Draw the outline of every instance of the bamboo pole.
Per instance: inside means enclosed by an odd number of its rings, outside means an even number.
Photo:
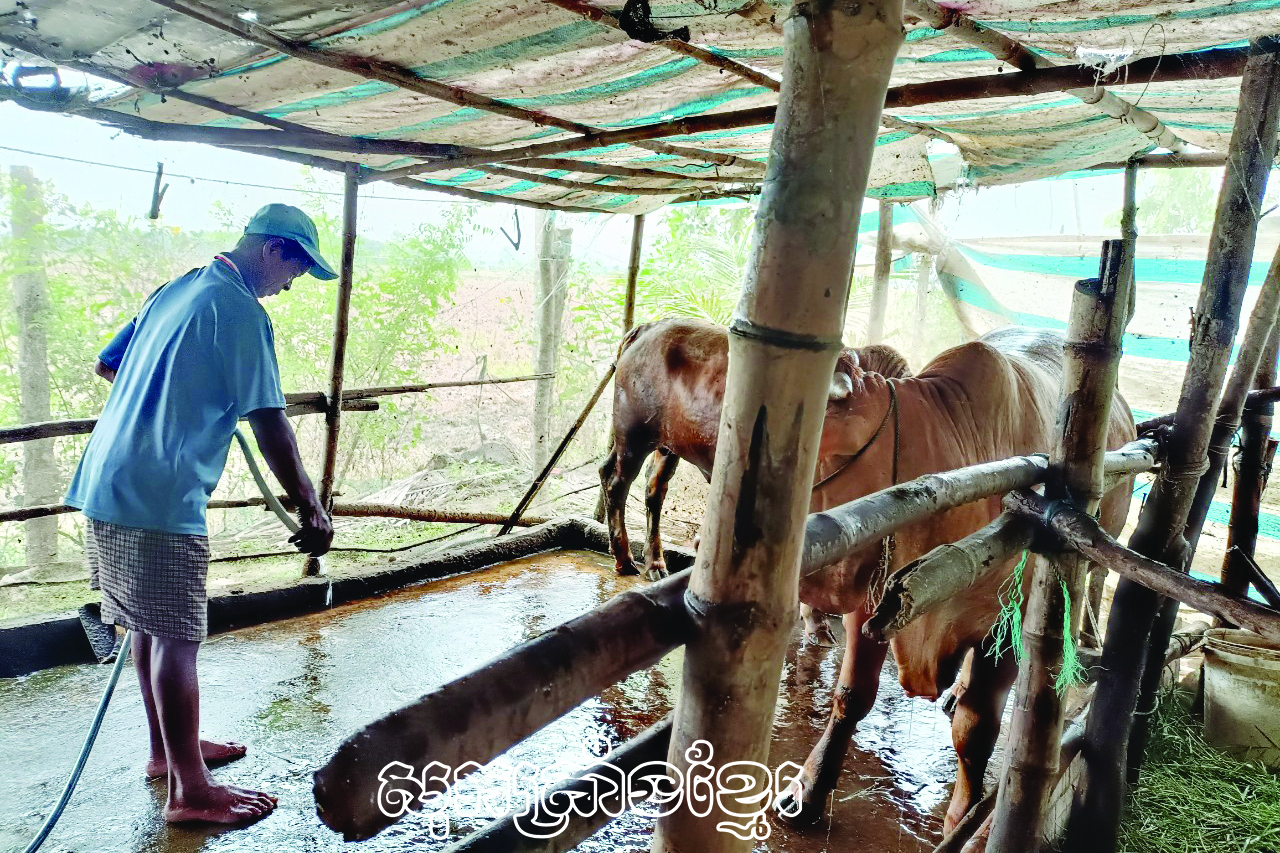
[[[421,770],[437,760],[450,768],[479,767],[612,684],[651,665],[690,638],[693,628],[682,599],[689,572],[682,572],[660,582],[624,592],[601,607],[526,642],[493,661],[350,735],[314,777],[314,792],[319,818],[349,841],[368,839],[396,820],[383,813],[378,801],[382,769],[394,760]]]
[[[1094,66],[1078,65],[904,85],[887,90],[884,109],[893,109],[956,101],[1049,93],[1094,86],[1125,85],[1130,77],[1154,83],[1194,79],[1208,80],[1240,76],[1246,61],[1248,48],[1220,48],[1211,50],[1142,58],[1103,75]],[[776,107],[757,108],[690,117],[615,131],[602,132],[570,139],[489,151],[441,161],[379,172],[370,180],[381,180],[439,170],[509,162],[638,141],[773,124]]]
[[[1031,492],[1019,491],[1005,497],[1006,508],[1042,522],[1068,546],[1120,575],[1127,580],[1157,594],[1171,597],[1203,613],[1226,620],[1273,640],[1280,640],[1280,612],[1230,594],[1219,584],[1194,579],[1181,570],[1144,556],[1131,548],[1126,548],[1111,537],[1089,516],[1071,508],[1054,504]],[[1090,745],[1085,752],[1096,748]]]
[[[611,364],[577,419],[564,436],[513,511],[510,517],[499,532],[499,536],[507,534],[517,523],[544,483],[552,470],[595,406],[614,375],[616,364]]]
[[[545,790],[540,802],[527,811],[514,811],[449,846],[442,853],[568,853],[629,806],[623,798],[625,784],[610,792],[606,785],[580,775]],[[669,746],[671,722],[669,717],[650,727],[611,753],[605,761],[616,770],[607,777],[618,778],[645,764],[662,761]],[[533,838],[520,828],[532,813],[545,815],[550,812],[558,815],[564,812],[563,804],[573,801],[574,807],[563,817],[563,828],[551,838]]]
[[[442,389],[533,381],[548,378],[555,374],[532,374],[512,377],[488,377],[477,380],[450,381],[344,390],[342,394],[342,407],[344,411],[375,411],[378,407],[372,398]],[[96,418],[53,421],[0,428],[0,444],[89,433],[97,423]],[[291,417],[304,414],[325,412],[328,406],[324,392],[293,392],[285,395],[287,415]]]
[[[1194,552],[1226,462],[1232,440],[1240,426],[1242,414],[1248,394],[1254,384],[1263,354],[1267,350],[1280,306],[1280,249],[1278,249],[1251,313],[1243,339],[1217,408],[1217,414],[1207,448],[1208,468],[1201,476],[1188,517],[1184,534],[1190,549]]]
[[[1261,356],[1271,336],[1280,302],[1280,250],[1278,250],[1254,306],[1238,353],[1220,400],[1207,447],[1207,467],[1200,476],[1184,527],[1183,535],[1189,566],[1226,462],[1232,440],[1239,427],[1245,400],[1256,375]],[[1162,602],[1152,632],[1147,661],[1142,677],[1134,725],[1130,735],[1129,780],[1134,783],[1142,761],[1150,723],[1158,697],[1165,639],[1172,631],[1177,617],[1178,601],[1168,600]]]
[[[624,335],[630,331],[634,325],[636,298],[636,290],[641,262],[643,242],[644,223],[645,219],[643,214],[634,216],[627,278],[625,304],[623,322],[623,331]]]
[[[1191,354],[1183,384],[1167,461],[1154,485],[1129,544],[1135,552],[1186,571],[1189,555],[1183,532],[1199,477],[1203,473],[1212,424],[1205,413],[1213,412],[1236,332],[1269,169],[1276,156],[1277,106],[1280,102],[1280,60],[1265,43],[1252,40],[1233,134],[1193,331]],[[1068,827],[1068,849],[1093,853],[1114,849],[1124,797],[1130,723],[1135,713],[1149,643],[1167,644],[1167,633],[1152,629],[1160,601],[1154,592],[1125,579],[1119,584],[1108,624],[1098,691],[1087,727],[1087,785],[1083,796],[1075,801]]]
[[[1274,411],[1273,403],[1265,402],[1252,406],[1246,404],[1242,421],[1241,449],[1232,503],[1226,555],[1222,569],[1222,583],[1229,591],[1244,596],[1250,583],[1246,562],[1251,560],[1256,546],[1262,495],[1266,488],[1267,478],[1275,452],[1276,444],[1270,437]],[[1277,353],[1280,348],[1280,322],[1272,328],[1267,348],[1262,355],[1255,379],[1255,386],[1266,387],[1275,383],[1277,371]]]
[[[668,761],[684,774],[700,752],[720,766],[733,761],[767,762],[773,713],[787,640],[796,619],[798,562],[830,375],[839,349],[856,242],[856,224],[866,188],[885,90],[903,34],[900,1],[880,0],[851,4],[823,1],[795,4],[784,24],[785,68],[753,255],[729,339],[729,369],[703,538],[686,595],[698,632],[688,646]],[[717,828],[726,820],[742,825],[717,802],[693,805],[687,798],[676,811],[658,819],[652,850],[715,853],[752,850],[754,842]]]
[[[1032,850],[1039,847],[1046,805],[1058,772],[1058,753],[1064,718],[1062,698],[1055,687],[1055,673],[1064,663],[1064,644],[1076,645],[1077,623],[1063,624],[1070,602],[1082,603],[1086,587],[1087,561],[1074,552],[1041,556],[1035,561],[1023,624],[1023,658],[1016,683],[1009,756],[1003,773],[989,841],[995,850]],[[1103,495],[1103,462],[1119,368],[1124,330],[1130,315],[1132,280],[1128,240],[1107,240],[1103,245],[1099,278],[1077,282],[1074,292],[1062,384],[1064,398],[1058,421],[1059,438],[1050,455],[1056,466],[1046,485],[1046,495],[1091,515],[1097,511]]]
[[[504,524],[509,517],[505,514],[460,510],[438,510],[389,504],[356,503],[333,503],[331,515],[346,517],[372,517],[395,518],[434,523],[485,524]],[[38,506],[0,512],[0,523],[78,512],[78,508],[60,504]],[[210,500],[207,505],[207,509],[227,509],[261,507],[267,505],[263,498]],[[526,517],[517,522],[518,526],[535,526],[550,520],[545,517]],[[286,495],[276,497],[286,507],[292,509],[293,505]]]
[[[532,123],[536,126],[548,126],[580,134],[594,133],[598,129],[543,112],[524,108],[499,99],[419,76],[411,69],[383,60],[318,47],[285,39],[261,25],[197,0],[153,0],[156,4],[253,43],[292,57],[458,105]],[[655,141],[645,141],[642,146],[660,152],[727,165],[739,164],[741,158],[719,152],[673,146]]]
[[[988,51],[995,57],[1021,70],[1055,67],[1056,63],[1003,33],[983,25],[958,9],[940,6],[930,0],[906,0],[905,7],[932,27]],[[1110,92],[1102,86],[1095,85],[1065,92],[1101,113],[1132,127],[1148,137],[1152,145],[1174,151],[1182,151],[1187,144],[1153,114]]]
[[[633,225],[629,259],[623,320],[623,337],[634,327],[636,299],[636,291],[641,261],[643,241],[644,214],[633,216]],[[607,507],[605,490],[602,483],[593,516],[597,522],[606,523]]]
[[[667,38],[653,44],[695,59],[701,63],[736,75],[757,85],[776,92],[781,90],[781,83],[763,72],[726,57],[677,38]],[[617,18],[608,12],[581,0],[545,0],[549,3],[615,30],[623,29]]]
[[[1259,387],[1249,392],[1245,399],[1245,405],[1246,409],[1280,401],[1280,386]],[[1136,425],[1136,429],[1140,434],[1158,429],[1164,426],[1172,426],[1177,413],[1167,413],[1141,422]]]
[[[873,287],[868,324],[868,343],[877,344],[883,342],[885,316],[887,307],[889,283],[891,270],[893,235],[893,208],[890,202],[881,199],[878,204],[878,224],[875,257]]]
[[[1030,548],[1035,528],[1024,519],[1009,513],[1002,513],[993,522],[956,542],[939,546],[896,572],[890,577],[879,603],[863,628],[864,636],[885,643],[913,621],[952,600],[955,595],[974,585],[994,568],[1006,564],[1011,557]]]
[[[319,493],[321,505],[328,509],[333,499],[340,431],[340,417],[351,297],[354,275],[354,263],[357,234],[357,206],[359,186],[359,167],[355,164],[347,164],[344,185],[343,232],[335,318],[334,338],[330,369],[330,387],[326,415],[326,439]],[[303,576],[314,576],[320,573],[319,559],[311,558],[306,561]]]
[[[900,528],[967,503],[1044,482],[1050,465],[1044,456],[1022,456],[924,476],[824,511],[810,514],[806,523],[805,543],[801,559],[801,574],[806,576],[844,559],[858,549],[878,541]],[[1162,449],[1154,439],[1139,439],[1104,455],[1104,469],[1109,477],[1151,470]]]

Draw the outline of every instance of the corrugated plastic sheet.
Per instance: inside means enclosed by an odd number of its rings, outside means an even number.
[[[498,0],[411,0],[394,4],[364,0],[335,4],[300,0],[214,1],[207,7],[260,24],[288,40],[399,65],[422,77],[604,130],[775,104],[777,92],[655,44],[647,44],[548,2]],[[132,81],[181,85],[188,92],[312,128],[350,136],[457,144],[496,149],[570,138],[573,133],[436,99],[278,53],[146,0],[103,3],[86,0],[0,0],[0,39],[20,43],[50,61],[77,60]],[[922,198],[955,184],[985,185],[1030,180],[1126,158],[1153,147],[1145,135],[1064,93],[937,104],[893,111],[893,117],[919,124],[960,146],[964,169],[943,168],[922,134],[884,127],[874,159],[870,195],[894,199]],[[1227,45],[1280,30],[1280,0],[1150,2],[970,0],[957,8],[1061,64],[1113,62]],[[471,168],[431,172],[425,181],[491,195],[616,212],[642,212],[691,193],[729,188],[692,178],[711,175],[759,180],[760,169],[719,165],[631,144],[564,155],[587,162],[667,171],[672,178],[607,176],[564,169],[538,174],[591,185],[573,190]],[[782,65],[781,21],[790,6],[758,0],[652,3],[653,23],[666,30],[688,25],[692,42],[778,78]],[[1213,151],[1225,151],[1236,106],[1238,79],[1153,85],[1136,79],[1111,91],[1151,112],[1188,143]],[[982,49],[918,23],[910,27],[893,75],[893,85],[997,73],[1005,68]],[[256,127],[260,125],[141,89],[112,92],[102,106],[156,121],[222,127]],[[695,134],[664,142],[764,162],[771,128],[756,127]],[[410,165],[415,159],[388,155],[353,158],[377,170]],[[670,194],[636,195],[628,187],[662,188]],[[598,7],[619,13],[621,2]]]

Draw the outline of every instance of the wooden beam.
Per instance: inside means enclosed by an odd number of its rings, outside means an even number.
[[[882,539],[899,528],[971,502],[1044,482],[1050,467],[1044,456],[1022,456],[924,476],[824,511],[810,514],[806,526],[805,544],[801,558],[802,574],[808,575],[849,556],[852,552]],[[1104,455],[1104,470],[1110,475],[1151,469],[1161,452],[1159,442],[1149,439],[1139,439]]]
[[[1028,518],[1034,518],[1062,539],[1063,543],[1098,563],[1155,593],[1178,600],[1199,611],[1220,618],[1274,640],[1280,640],[1280,612],[1226,592],[1220,584],[1196,580],[1182,570],[1154,560],[1123,546],[1101,529],[1096,520],[1074,509],[1051,503],[1033,492],[1019,491],[1005,498],[1005,507]]]
[[[595,128],[545,113],[516,106],[507,102],[447,84],[420,77],[410,69],[374,58],[319,48],[308,44],[286,40],[265,27],[196,0],[153,0],[156,4],[215,28],[282,54],[455,104],[520,120],[581,134],[596,132]],[[655,150],[732,166],[742,159],[731,155],[686,148],[677,148],[654,141],[647,146]]]
[[[884,109],[896,109],[945,102],[1042,94],[1095,86],[1125,84],[1130,77],[1155,83],[1194,79],[1210,80],[1241,75],[1248,53],[1247,48],[1227,48],[1146,58],[1135,61],[1108,74],[1101,74],[1093,66],[1078,65],[904,85],[887,90]],[[696,116],[615,131],[601,132],[578,138],[489,151],[484,155],[475,155],[379,173],[385,178],[436,170],[520,160],[650,139],[773,124],[777,107],[760,107],[744,110]]]
[[[522,169],[500,166],[483,166],[481,170],[491,174],[579,191],[639,196],[674,196],[687,192],[688,187],[658,187],[603,183],[591,183],[550,177]]]
[[[1226,155],[1212,152],[1202,152],[1192,153],[1182,152],[1180,153],[1149,154],[1126,161],[1100,163],[1087,167],[1088,170],[1124,170],[1131,162],[1144,169],[1153,168],[1214,168],[1224,166],[1227,162]]]
[[[781,91],[781,82],[759,70],[675,37],[652,42],[658,46],[695,59],[701,63],[736,75],[757,85],[775,92]],[[613,29],[625,32],[615,15],[581,0],[544,0],[551,4]]]
[[[1024,71],[1039,68],[1057,67],[1056,63],[1005,34],[979,22],[959,10],[940,6],[931,0],[906,0],[905,9],[936,29],[988,51],[996,58]],[[1182,151],[1187,144],[1153,114],[1110,92],[1103,86],[1095,85],[1084,88],[1065,90],[1068,94],[1124,124],[1130,124],[1149,139],[1153,145],[1175,151]]]
[[[321,131],[301,130],[273,130],[242,128],[227,128],[157,122],[115,110],[88,108],[79,110],[75,114],[113,126],[145,139],[165,141],[192,142],[243,148],[297,148],[320,151],[330,151],[362,155],[408,155],[438,159],[462,154],[458,146],[423,142],[342,136]]]
[[[1277,112],[1280,107],[1280,60],[1271,41],[1250,43],[1234,130],[1193,327],[1190,357],[1182,387],[1167,459],[1145,503],[1130,545],[1135,552],[1186,572],[1191,555],[1183,531],[1205,461],[1217,400],[1237,330],[1269,169],[1276,156]],[[1114,850],[1125,793],[1132,721],[1138,709],[1149,643],[1165,649],[1173,612],[1166,613],[1167,622],[1155,623],[1161,602],[1154,592],[1131,581],[1120,581],[1109,616],[1097,694],[1088,723],[1088,783],[1084,794],[1073,806],[1067,833],[1067,849],[1075,853]]]
[[[314,794],[319,818],[349,841],[367,839],[396,821],[379,807],[384,767],[394,760],[421,770],[437,760],[450,768],[479,767],[612,684],[651,665],[692,637],[694,629],[683,602],[689,574],[685,571],[657,583],[625,591],[601,607],[526,642],[497,659],[369,725],[349,737],[314,775]]]
[[[856,224],[867,185],[884,95],[903,36],[900,0],[868,0],[860,3],[796,3],[785,18],[783,84],[766,178],[771,191],[762,197],[752,259],[729,333],[729,369],[702,542],[685,597],[695,615],[699,638],[687,648],[668,761],[682,775],[700,751],[718,763],[751,762],[767,776],[772,721],[784,655],[796,617],[798,566],[829,379],[839,349],[856,245]],[[652,852],[738,853],[753,850],[755,825],[728,811],[722,800],[701,807],[687,799],[657,821]],[[737,835],[723,831],[726,821],[743,831]]]
[[[862,629],[866,637],[885,643],[912,622],[954,599],[955,595],[973,586],[995,568],[1007,564],[1008,558],[1031,547],[1034,527],[1018,516],[1004,512],[991,523],[958,541],[939,546],[896,572],[890,577],[878,604]]]

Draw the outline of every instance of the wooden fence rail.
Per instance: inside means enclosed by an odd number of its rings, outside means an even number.
[[[522,376],[367,388],[344,390],[342,394],[342,409],[348,411],[371,411],[379,408],[372,398],[448,388],[514,383],[548,378],[555,375],[542,373]],[[62,420],[0,428],[0,444],[91,433],[97,418]],[[286,415],[291,416],[326,412],[328,399],[322,391],[286,393]]]

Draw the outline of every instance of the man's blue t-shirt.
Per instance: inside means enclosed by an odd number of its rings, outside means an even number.
[[[69,489],[65,503],[80,508],[88,518],[124,526],[183,534],[206,535],[205,507],[223,471],[237,420],[256,409],[284,407],[270,319],[233,264],[220,256],[210,265],[187,273],[151,294],[140,312],[105,348],[98,358],[118,373]]]

